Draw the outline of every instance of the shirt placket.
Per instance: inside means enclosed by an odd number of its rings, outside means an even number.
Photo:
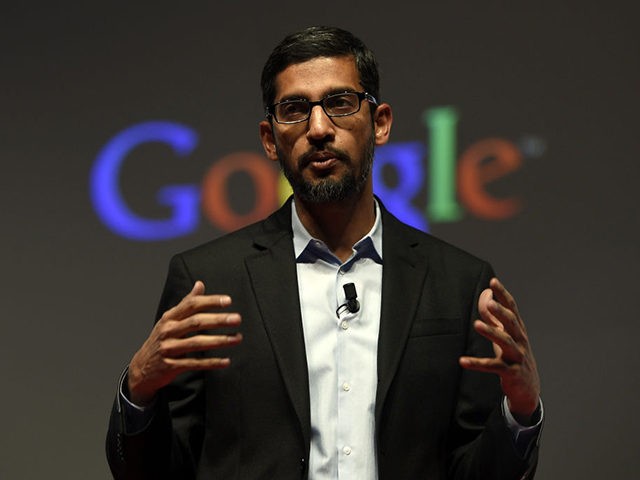
[[[358,451],[352,431],[350,427],[353,408],[353,377],[355,373],[349,362],[349,340],[354,328],[357,328],[357,320],[359,312],[353,313],[346,309],[342,309],[337,322],[337,375],[335,387],[337,391],[337,409],[338,421],[336,445],[338,460],[338,478],[350,478]],[[344,285],[352,281],[348,266],[343,264],[336,270],[335,287],[336,305],[343,305],[346,301],[344,290]]]

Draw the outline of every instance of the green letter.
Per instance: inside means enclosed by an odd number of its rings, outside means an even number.
[[[457,113],[453,107],[438,107],[426,110],[423,116],[424,122],[429,131],[429,180],[427,214],[430,220],[435,222],[454,221],[462,217],[463,211],[456,201],[456,133]]]

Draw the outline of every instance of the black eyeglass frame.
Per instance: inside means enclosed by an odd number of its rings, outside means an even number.
[[[275,103],[267,107],[265,113],[268,118],[273,118],[278,124],[295,124],[307,121],[310,117],[313,108],[318,105],[322,107],[324,113],[329,117],[344,117],[353,115],[359,112],[361,108],[363,100],[366,100],[375,105],[378,106],[378,102],[374,96],[366,92],[359,92],[345,91],[328,95],[317,101],[311,101],[303,99],[293,99]],[[342,114],[332,114],[328,112],[325,107],[325,102],[329,99],[337,97],[346,94],[352,94],[357,96],[358,100],[358,108],[353,112]],[[299,120],[291,121],[279,121],[275,113],[275,110],[278,105],[293,103],[294,102],[302,102],[308,104],[308,109],[306,117]]]

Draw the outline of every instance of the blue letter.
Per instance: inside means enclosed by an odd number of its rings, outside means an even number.
[[[388,209],[402,221],[414,227],[428,232],[427,221],[418,209],[411,204],[412,199],[418,194],[425,176],[422,161],[426,151],[425,146],[419,142],[404,142],[384,145],[377,148],[373,165],[373,181],[374,191],[381,199]],[[387,165],[393,167],[397,173],[397,184],[394,189],[389,189],[386,185],[383,178],[383,168]]]
[[[189,233],[196,228],[198,221],[199,188],[193,185],[173,185],[162,188],[158,193],[158,200],[160,204],[171,207],[173,215],[169,218],[157,220],[140,217],[130,210],[122,197],[119,186],[119,172],[127,154],[138,145],[147,142],[161,142],[169,144],[179,156],[185,156],[193,150],[197,143],[197,135],[191,128],[175,123],[158,121],[135,125],[117,134],[99,153],[91,173],[90,183],[92,200],[96,211],[106,226],[119,235],[130,239],[143,241],[175,238]]]

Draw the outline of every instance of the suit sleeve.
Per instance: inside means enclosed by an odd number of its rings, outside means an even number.
[[[126,431],[123,405],[118,394],[112,408],[106,440],[107,459],[115,480],[142,479],[194,478],[196,466],[198,462],[197,453],[202,440],[203,431],[202,408],[202,377],[200,372],[191,372],[180,375],[175,381],[160,392],[156,402],[153,416],[146,428],[133,434]],[[167,310],[178,303],[191,289],[194,282],[181,258],[177,255],[171,261],[167,278],[158,309],[157,319]]]

